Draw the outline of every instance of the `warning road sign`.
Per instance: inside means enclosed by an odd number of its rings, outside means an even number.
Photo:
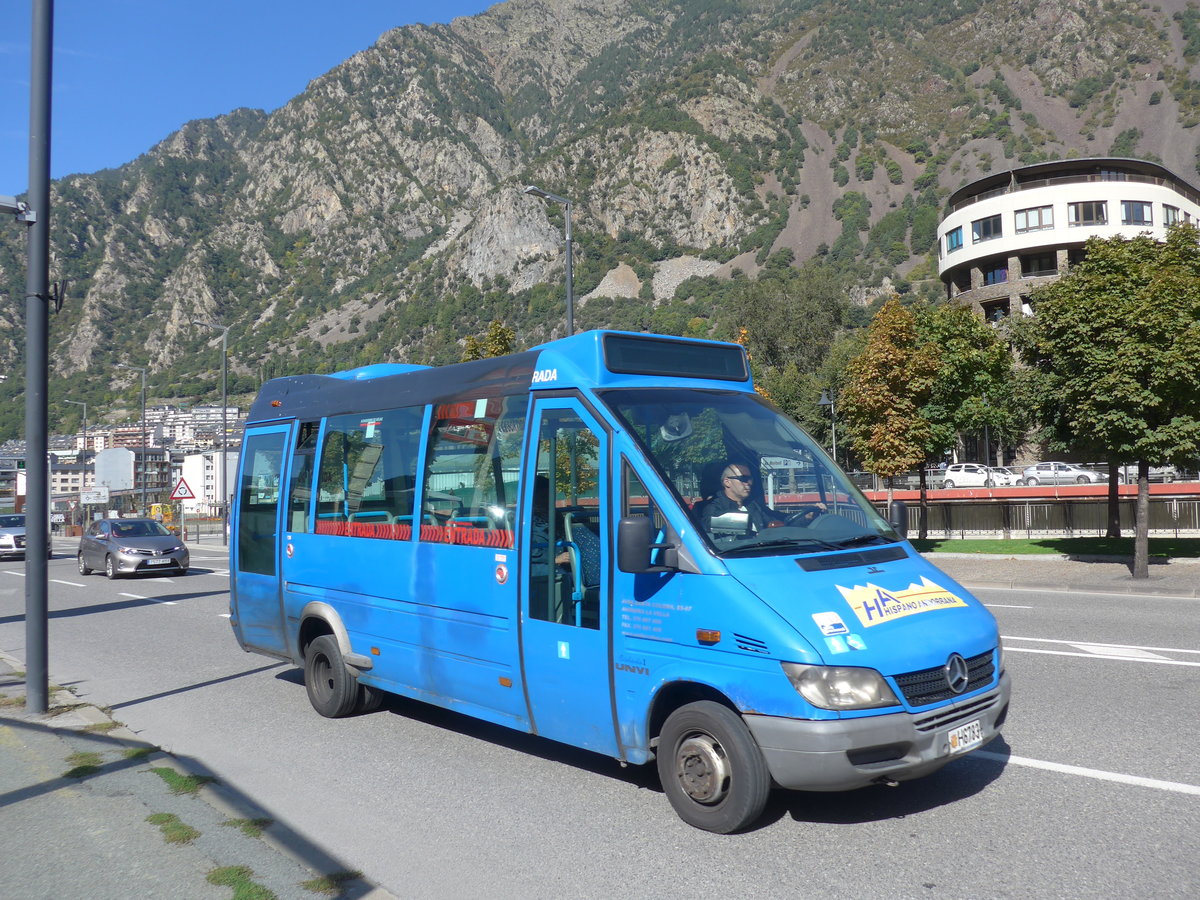
[[[170,499],[176,500],[196,499],[195,495],[184,479],[181,478],[170,495]]]

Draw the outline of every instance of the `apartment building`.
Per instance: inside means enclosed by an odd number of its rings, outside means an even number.
[[[1041,163],[993,174],[958,189],[949,197],[946,213],[938,229],[939,273],[949,298],[969,304],[992,322],[1017,313],[1032,314],[1030,295],[1033,289],[1066,273],[1082,256],[1087,238],[1133,237],[1143,232],[1162,240],[1168,227],[1177,222],[1200,222],[1200,190],[1157,163],[1121,158],[1088,158]]]

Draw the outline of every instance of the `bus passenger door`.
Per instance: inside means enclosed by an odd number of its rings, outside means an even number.
[[[522,485],[521,566],[522,596],[522,665],[534,731],[539,735],[611,755],[618,755],[611,695],[609,572],[610,565],[609,436],[577,400],[566,399],[539,400],[534,410],[536,429]]]
[[[279,547],[280,523],[280,498],[283,491],[284,463],[288,446],[289,424],[246,429],[238,474],[236,516],[232,523],[233,537],[231,544],[231,610],[233,626],[243,646],[278,654],[286,654],[287,646],[282,617]]]

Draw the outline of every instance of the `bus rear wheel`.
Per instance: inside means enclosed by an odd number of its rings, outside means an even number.
[[[664,791],[678,815],[687,823],[704,830],[724,834],[745,828],[760,817],[768,798],[771,782],[764,758],[744,722],[736,712],[716,702],[698,701],[683,706],[670,715],[663,726],[657,753],[657,766]]]
[[[305,656],[304,676],[308,696],[313,707],[321,716],[332,718],[345,717],[355,711],[359,697],[359,686],[348,670],[335,637],[327,634],[315,638],[308,646]]]

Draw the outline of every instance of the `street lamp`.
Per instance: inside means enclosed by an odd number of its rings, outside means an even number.
[[[835,465],[837,462],[836,433],[836,411],[835,402],[831,395],[827,391],[823,390],[817,405],[824,407],[828,407],[831,415],[832,454]]]
[[[86,464],[88,419],[87,414],[87,403],[83,401],[75,401],[64,398],[65,403],[82,406],[82,422],[83,444],[81,454],[81,482],[79,503],[80,521],[85,522],[83,494],[86,488],[86,478],[87,468]]]
[[[141,372],[141,400],[142,462],[141,484],[142,504],[142,515],[148,515],[149,511],[147,500],[148,459],[147,454],[148,446],[146,430],[146,368],[118,362],[114,366],[122,368]]]
[[[573,287],[572,217],[572,203],[569,199],[553,194],[533,185],[524,187],[524,193],[531,196],[561,204],[565,207],[565,246],[567,335],[574,334]]]
[[[221,331],[222,377],[222,400],[221,463],[220,479],[223,526],[228,524],[228,504],[226,498],[228,493],[227,476],[227,425],[226,421],[227,411],[227,334],[230,327],[198,320],[193,320],[191,324]],[[228,527],[222,527],[223,545],[228,546]]]

